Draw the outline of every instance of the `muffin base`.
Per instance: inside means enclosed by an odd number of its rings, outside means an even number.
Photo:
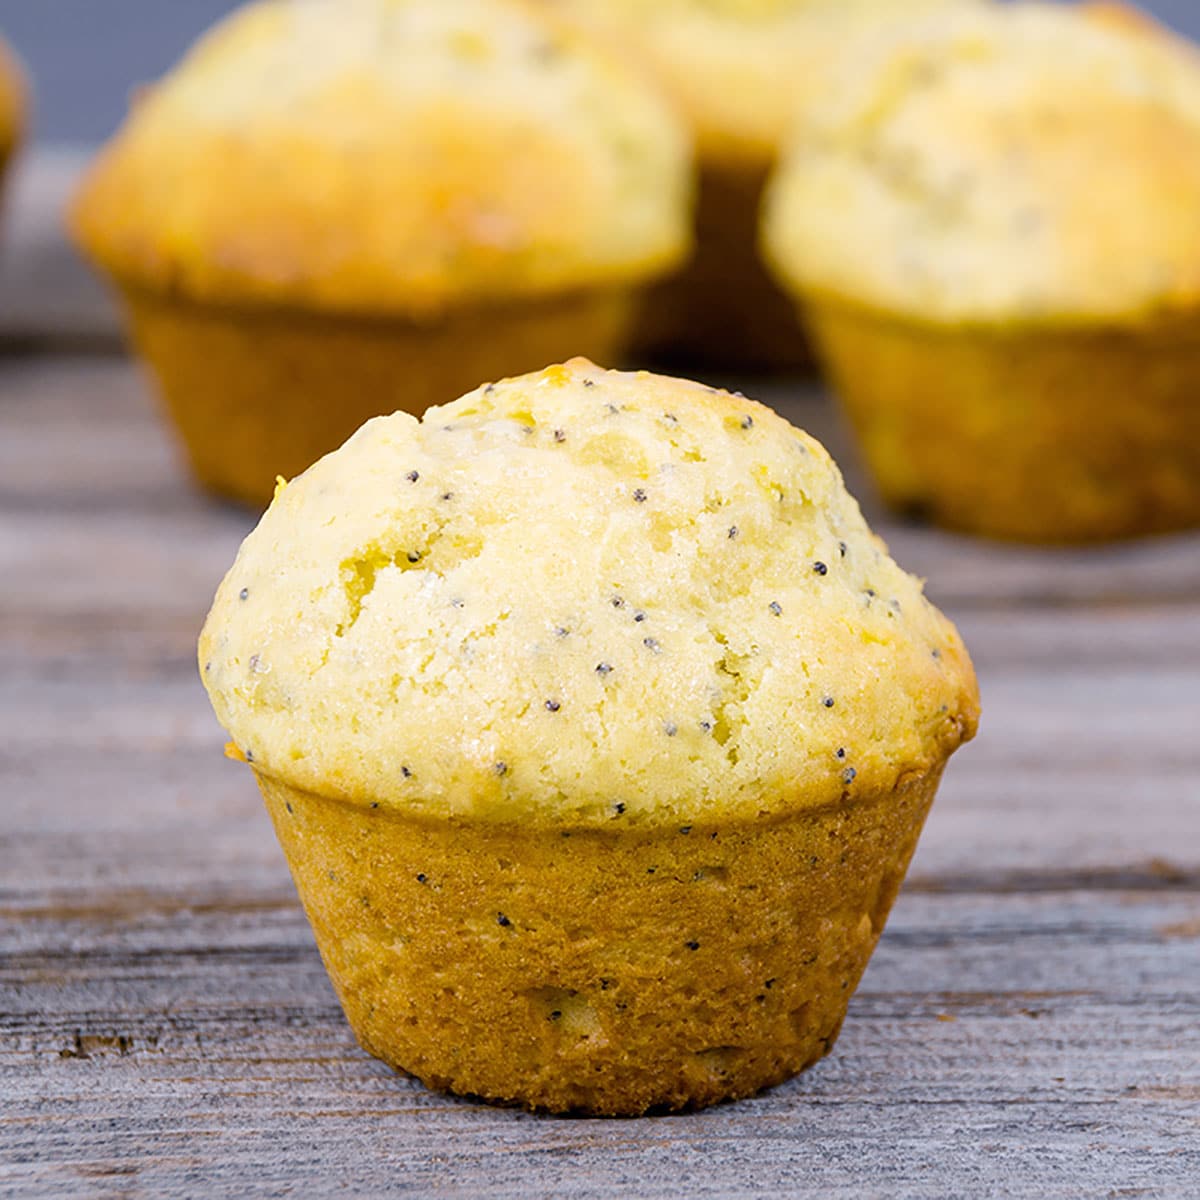
[[[258,781],[336,991],[358,1040],[367,1051],[433,1088],[553,1112],[617,1115],[695,1108],[752,1093],[790,1078],[828,1053],[901,883],[940,776],[941,768],[901,780],[892,792],[779,819],[619,831],[505,826],[463,819],[423,820],[306,793],[259,774]]]
[[[628,291],[613,289],[499,308],[462,311],[432,324],[274,309],[218,308],[128,289],[125,294],[134,343],[152,368],[197,480],[213,492],[260,507],[271,501],[277,474],[290,478],[339,445],[368,418],[400,409],[419,416],[427,407],[451,401],[486,381],[532,370],[580,354],[608,363],[622,350],[634,303]]]
[[[853,423],[882,496],[894,507],[951,528],[1002,539],[1050,543],[1085,542],[1180,530],[1200,523],[1200,319],[1125,329],[956,329],[924,325],[826,301],[813,301],[805,310],[835,388]]]
[[[759,213],[767,173],[765,169],[708,166],[701,169],[695,218],[696,241],[693,256],[682,270],[647,292],[634,335],[634,353],[657,362],[759,370],[812,369],[813,357],[803,326],[796,320],[794,304],[774,282],[763,263],[758,248]]]

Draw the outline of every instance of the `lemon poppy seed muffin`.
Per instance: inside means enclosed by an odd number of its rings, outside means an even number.
[[[687,251],[690,183],[687,135],[648,84],[541,12],[507,0],[261,0],[238,11],[202,39],[175,70],[137,104],[82,186],[72,214],[77,238],[127,298],[135,341],[154,367],[199,479],[217,490],[265,504],[277,473],[292,475],[341,442],[367,417],[399,407],[416,412],[489,376],[526,370],[578,349],[608,358],[619,356],[636,288],[672,266]]]
[[[977,695],[970,662],[954,629],[870,532],[822,446],[759,404],[679,379],[604,371],[581,359],[483,387],[440,409],[378,418],[279,492],[221,585],[200,641],[200,668],[217,716],[255,772],[338,994],[363,1047],[437,1088],[556,1111],[620,1114],[702,1105],[778,1083],[827,1053],[901,881],[947,756],[976,729]]]
[[[696,140],[700,171],[694,256],[683,271],[653,293],[636,331],[638,349],[659,356],[759,368],[807,365],[810,357],[791,304],[762,266],[756,242],[763,183],[794,123],[797,108],[824,101],[807,90],[810,76],[843,42],[869,29],[933,9],[964,6],[974,0],[543,0],[641,63],[683,116]]]
[[[1169,530],[1200,523],[1200,221],[1200,59],[1190,45],[1108,4],[1079,11],[1034,3],[928,18],[900,34],[863,43],[829,68],[827,106],[808,114],[769,191],[764,241],[780,277],[802,304],[884,495],[897,505],[967,531],[1038,541],[1079,541]]]

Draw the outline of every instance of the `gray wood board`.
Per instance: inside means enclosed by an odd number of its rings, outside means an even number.
[[[930,594],[958,621],[979,668],[986,712],[980,737],[952,763],[904,891],[831,1057],[800,1079],[752,1100],[688,1116],[630,1121],[552,1120],[432,1095],[358,1051],[332,995],[251,779],[220,755],[223,741],[197,680],[193,645],[207,602],[252,519],[191,492],[137,371],[119,358],[0,358],[0,1195],[309,1195],[345,1191],[473,1196],[1002,1195],[1200,1195],[1200,537],[1180,537],[1093,551],[1053,552],[998,546],[894,524],[874,510],[829,405],[806,387],[774,384],[757,392],[829,443],[900,561],[928,578]]]

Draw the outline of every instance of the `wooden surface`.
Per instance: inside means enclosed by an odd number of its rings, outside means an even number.
[[[0,372],[0,1195],[317,1195],[341,1191],[456,1196],[1200,1196],[1200,537],[1061,555],[997,547],[878,522],[902,564],[928,577],[930,594],[958,621],[979,667],[985,705],[982,734],[952,763],[906,886],[831,1057],[801,1078],[758,1098],[689,1116],[625,1121],[547,1119],[432,1095],[358,1050],[335,1002],[249,774],[227,760],[195,671],[193,642],[208,601],[250,520],[191,493],[135,370],[117,358],[4,358]],[[778,385],[754,391],[827,440],[848,467],[853,461],[821,400]]]

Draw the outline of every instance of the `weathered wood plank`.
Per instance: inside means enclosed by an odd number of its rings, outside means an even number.
[[[248,1181],[323,1194],[352,1179],[359,1188],[468,1196],[485,1181],[492,1195],[678,1196],[684,1163],[688,1195],[754,1194],[801,1185],[823,1195],[906,1194],[1078,1195],[1147,1183],[1182,1195],[1200,1167],[1200,1056],[1197,1051],[1200,895],[904,897],[864,982],[834,1055],[809,1075],[751,1101],[687,1117],[630,1122],[545,1120],[434,1096],[372,1062],[353,1046],[299,914],[290,905],[146,913],[131,918],[96,910],[4,922],[12,953],[0,967],[0,984],[11,999],[0,1022],[0,1092],[27,1120],[4,1126],[11,1150],[0,1180],[45,1194],[65,1188],[136,1185],[141,1194],[183,1195],[203,1181],[207,1194],[233,1194]],[[1113,961],[1122,963],[1122,982],[1114,988]]]
[[[188,489],[139,374],[120,358],[0,359],[0,1080],[0,1195],[318,1195],[340,1190],[478,1196],[974,1195],[1194,1195],[1200,1164],[1200,554],[1195,536],[1072,554],[999,547],[877,521],[903,563],[929,577],[931,594],[958,620],[978,665],[986,707],[981,737],[952,763],[903,894],[833,1056],[806,1077],[755,1100],[687,1117],[630,1122],[548,1120],[433,1096],[361,1054],[337,1009],[249,774],[221,757],[222,740],[195,676],[194,640],[208,600],[252,518],[209,503]],[[801,386],[756,390],[824,438],[855,472],[831,408]]]

